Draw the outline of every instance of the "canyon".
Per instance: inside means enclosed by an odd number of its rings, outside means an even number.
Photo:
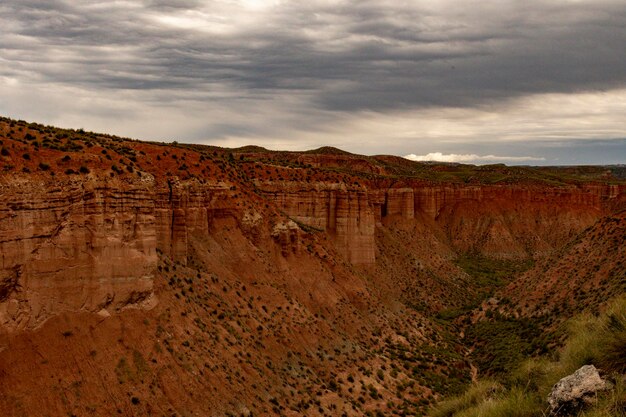
[[[492,309],[531,316],[549,315],[568,293],[558,288],[586,246],[573,253],[570,247],[593,230],[625,224],[626,186],[619,168],[596,167],[573,172],[555,168],[421,164],[389,156],[366,157],[328,148],[305,152],[275,152],[255,148],[227,149],[196,145],[149,143],[4,119],[0,121],[2,156],[0,160],[0,382],[0,412],[5,415],[29,415],[43,407],[52,415],[357,415],[372,413],[419,415],[448,392],[456,392],[473,377],[469,351],[455,330],[437,320],[437,314],[474,303],[482,290],[458,260],[465,256],[505,263],[531,262],[535,265],[518,276],[510,276],[496,296],[514,305]],[[619,292],[624,263],[617,257],[609,257],[611,265],[585,274],[615,284],[594,286],[579,280],[568,288],[584,287],[589,299]],[[605,252],[626,253],[619,231],[594,234],[607,245],[596,248],[595,259]]]

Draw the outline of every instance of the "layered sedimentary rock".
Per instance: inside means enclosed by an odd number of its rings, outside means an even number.
[[[593,222],[604,213],[624,204],[624,188],[609,186],[556,187],[432,185],[414,184],[407,181],[388,188],[372,183],[349,186],[344,183],[258,182],[254,185],[265,200],[293,221],[277,229],[249,207],[251,197],[231,183],[170,179],[160,184],[149,175],[133,180],[117,180],[96,176],[56,186],[20,176],[3,185],[0,206],[0,325],[9,329],[34,327],[52,315],[64,311],[113,311],[154,301],[152,291],[158,251],[181,264],[187,263],[192,236],[200,240],[210,235],[215,227],[239,227],[251,239],[258,238],[260,229],[265,227],[286,254],[298,254],[299,224],[326,233],[337,249],[351,263],[368,265],[376,262],[375,228],[397,224],[410,225],[427,219],[448,237],[450,246],[460,251],[472,251],[499,257],[519,258],[548,252]]]
[[[434,185],[412,184],[408,182],[386,189],[371,183],[369,187],[348,187],[344,184],[262,183],[257,184],[264,194],[288,215],[306,224],[323,230],[331,235],[340,251],[354,264],[370,264],[375,262],[375,248],[374,227],[376,223],[387,223],[391,221],[411,221],[422,216],[435,220],[446,232],[454,247],[462,251],[470,251],[506,258],[517,258],[545,253],[594,222],[600,216],[625,204],[624,186],[594,185],[562,187],[512,185],[497,186],[481,185]]]
[[[220,182],[201,184],[195,181],[182,182],[175,178],[169,180],[164,185],[153,190],[154,196],[153,215],[154,213],[158,249],[174,260],[185,264],[187,260],[188,243],[190,235],[207,235],[211,233],[211,229],[216,221],[237,217],[236,201],[237,193],[231,189],[231,185]]]
[[[122,185],[105,181],[93,181],[69,183],[57,188],[47,184],[18,179],[11,184],[2,186],[0,206],[0,325],[10,329],[36,326],[53,314],[64,311],[83,311],[117,310],[126,306],[149,301],[152,295],[153,274],[157,259],[156,248],[155,219],[150,184]]]
[[[586,185],[582,186],[558,187],[518,185],[492,186],[485,185],[479,186],[446,185],[442,186],[426,186],[415,189],[415,208],[434,218],[438,216],[445,207],[469,201],[508,201],[516,204],[537,203],[543,203],[563,208],[577,206],[591,207],[600,210],[608,209],[615,203],[624,201],[623,193],[626,189],[622,186],[612,185]]]
[[[67,311],[83,311],[109,313],[133,306],[149,306],[154,303],[153,285],[158,251],[178,262],[186,263],[190,235],[210,235],[213,224],[221,219],[236,219],[234,191],[224,184],[199,184],[194,181],[182,184],[175,179],[159,185],[149,176],[140,180],[125,182],[97,178],[54,186],[49,183],[18,180],[2,186],[0,208],[0,326],[10,330],[36,327],[52,315]]]
[[[265,195],[269,199],[289,216],[296,220],[314,228],[325,231],[334,241],[338,249],[349,260],[354,263],[372,263],[375,259],[374,227],[375,223],[374,211],[366,189],[350,189],[344,184],[324,184],[280,183],[282,184],[259,184]]]

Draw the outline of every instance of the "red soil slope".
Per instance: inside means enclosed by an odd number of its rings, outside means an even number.
[[[611,298],[626,292],[626,210],[602,218],[583,231],[566,245],[545,259],[541,260],[535,267],[518,278],[502,291],[503,296],[508,297],[515,309],[524,316],[548,316],[558,323],[562,317],[570,317],[575,313],[585,310],[595,311]]]

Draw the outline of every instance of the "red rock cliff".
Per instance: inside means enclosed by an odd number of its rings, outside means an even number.
[[[237,230],[257,249],[267,251],[275,242],[284,256],[296,256],[302,249],[299,241],[303,233],[319,230],[346,260],[357,265],[375,265],[385,247],[377,230],[404,228],[408,247],[419,248],[423,264],[441,268],[441,262],[428,262],[428,251],[439,251],[442,258],[450,259],[457,252],[473,252],[504,258],[540,256],[554,249],[607,212],[626,206],[626,186],[589,184],[589,174],[600,184],[605,178],[619,184],[623,175],[598,168],[584,169],[584,176],[571,181],[576,172],[549,172],[528,168],[445,166],[424,165],[393,157],[366,157],[325,149],[322,154],[271,152],[235,155],[229,150],[189,145],[164,146],[94,134],[65,131],[3,120],[0,126],[3,153],[0,158],[0,329],[34,328],[54,314],[66,311],[99,312],[104,315],[129,307],[154,304],[154,279],[159,253],[184,265],[200,251],[207,257],[210,238],[218,232]],[[417,234],[428,235],[428,239],[419,240]]]
[[[186,263],[190,236],[210,236],[213,227],[247,227],[254,224],[254,216],[244,210],[245,199],[233,185],[222,182],[204,183],[171,179],[160,185],[148,177],[130,182],[94,178],[55,186],[22,179],[2,186],[3,199],[0,203],[0,324],[9,329],[34,327],[53,314],[64,311],[87,311],[107,313],[131,306],[153,302],[152,290],[158,250],[174,260]],[[547,252],[587,226],[623,198],[624,189],[609,186],[557,187],[413,185],[409,183],[391,188],[378,188],[373,184],[350,187],[340,183],[258,182],[263,195],[293,220],[326,232],[345,258],[355,264],[373,264],[376,260],[375,228],[396,223],[418,222],[426,215],[445,231],[453,248],[464,251],[476,251],[493,256],[520,257]]]
[[[348,189],[345,184],[330,184],[322,183],[312,184],[290,183],[280,184],[259,184],[266,197],[293,219],[312,227],[322,230],[329,234],[339,250],[349,260],[354,263],[372,263],[375,259],[375,248],[374,235],[375,213],[374,207],[370,201],[368,192],[364,189]]]
[[[562,187],[512,185],[440,185],[401,183],[386,189],[375,183],[365,186],[351,187],[338,183],[297,183],[257,182],[264,194],[288,215],[303,223],[323,230],[331,235],[338,248],[353,264],[370,264],[375,262],[375,247],[374,228],[376,223],[410,222],[417,221],[424,216],[435,220],[438,225],[445,230],[454,247],[463,251],[477,251],[486,255],[512,258],[530,256],[545,253],[591,224],[600,216],[624,203],[625,188],[621,186],[600,186],[594,185]]]
[[[106,181],[80,181],[57,186],[22,178],[1,186],[0,217],[0,325],[11,329],[37,326],[51,315],[64,311],[113,311],[132,305],[149,302],[152,295],[153,275],[157,259],[154,207],[152,199],[152,184],[124,184]]]
[[[148,307],[154,303],[153,282],[157,264],[157,250],[173,260],[186,264],[190,236],[205,237],[210,235],[215,225],[237,227],[246,221],[236,187],[220,182],[179,181],[174,178],[159,184],[151,177],[130,181],[111,180],[94,176],[82,181],[52,183],[21,177],[1,185],[0,221],[0,326],[10,330],[36,327],[51,316],[66,311],[100,312],[105,315],[130,307]]]

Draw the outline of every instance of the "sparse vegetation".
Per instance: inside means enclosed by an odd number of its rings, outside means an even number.
[[[483,320],[466,328],[467,338],[466,344],[475,348],[472,354],[472,359],[477,367],[486,375],[501,375],[509,372],[516,367],[529,356],[542,350],[542,332],[540,328],[532,319],[504,317],[497,314],[490,320]]]
[[[623,417],[626,413],[626,388],[624,384],[624,347],[626,343],[626,298],[619,298],[610,304],[605,313],[599,317],[589,314],[582,315],[571,322],[571,335],[555,362],[545,358],[530,359],[505,377],[502,383],[483,381],[469,388],[463,395],[447,400],[440,404],[429,414],[433,417],[462,417],[479,416],[483,417],[528,416],[545,416],[547,407],[546,399],[553,385],[561,378],[571,374],[585,364],[595,364],[614,382],[614,389],[600,396],[596,404],[589,409],[582,411],[581,416],[608,416]]]

